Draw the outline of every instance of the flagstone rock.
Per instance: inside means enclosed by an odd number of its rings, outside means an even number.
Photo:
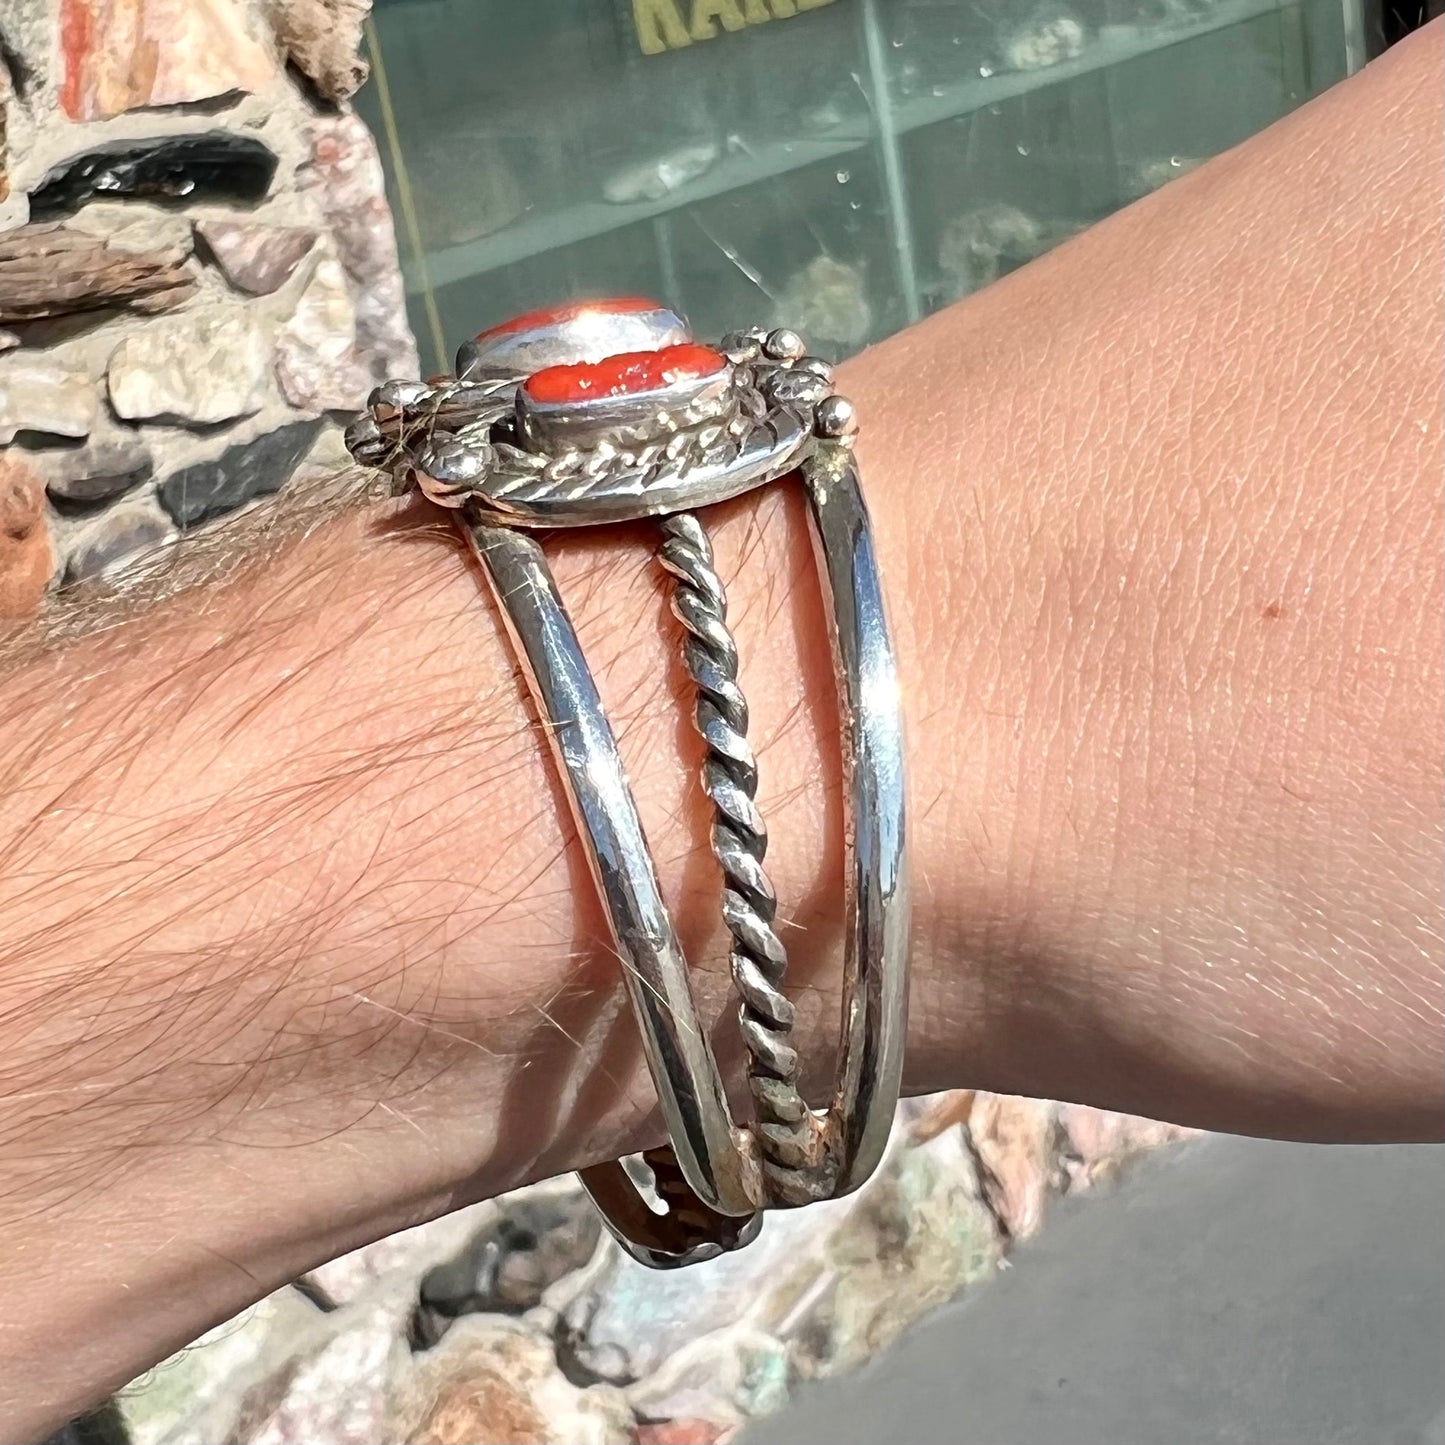
[[[267,11],[271,27],[287,58],[325,100],[336,104],[350,99],[366,79],[370,68],[360,56],[362,27],[372,7],[372,0],[270,0]]]
[[[218,1326],[122,1390],[117,1397],[131,1445],[162,1445],[173,1440],[221,1441],[228,1438],[244,1386],[271,1349],[276,1335],[298,1333],[309,1307],[279,1291]]]
[[[66,536],[64,580],[68,584],[97,579],[113,579],[138,560],[152,553],[175,536],[174,528],[152,499],[137,497],[108,508],[75,528]]]
[[[153,476],[154,460],[149,446],[138,438],[120,438],[96,442],[84,447],[45,454],[39,459],[47,480],[47,490],[52,499],[62,503],[83,504],[103,503],[121,495]]]
[[[186,529],[228,513],[258,497],[277,492],[284,486],[314,443],[322,425],[318,419],[289,424],[244,443],[231,446],[213,460],[188,466],[164,479],[159,489],[160,503],[181,528]]]
[[[269,1416],[247,1432],[245,1445],[374,1445],[391,1437],[386,1427],[391,1374],[403,1367],[408,1351],[397,1327],[396,1312],[382,1303],[349,1311],[344,1326],[313,1355],[290,1366],[283,1388]]]
[[[293,406],[306,411],[356,411],[363,407],[374,383],[356,347],[356,313],[341,265],[333,256],[322,258],[299,300],[295,310],[278,334],[275,353],[276,375],[284,396]]]
[[[75,439],[87,436],[95,423],[97,412],[95,385],[89,376],[43,356],[33,356],[21,352],[0,359],[0,445],[9,444],[22,432]]]
[[[59,0],[59,32],[61,71],[59,103],[70,120],[103,120],[140,107],[152,108],[205,101],[231,93],[262,91],[275,77],[279,68],[270,47],[260,39],[245,0]]]
[[[184,251],[174,246],[132,248],[78,228],[51,223],[34,223],[0,234],[0,323],[17,325],[94,311],[127,310],[149,315],[175,308],[195,294],[195,281]]]
[[[357,352],[374,385],[394,376],[416,376],[421,366],[407,319],[404,286],[381,164],[374,142],[363,122],[353,114],[315,119],[309,130],[310,154],[297,179],[303,188],[315,194],[322,208],[324,225],[333,238],[355,307]]]
[[[206,219],[195,222],[195,233],[220,271],[235,289],[251,296],[263,296],[273,294],[291,277],[317,241],[317,232],[311,228],[272,226],[217,219]]]
[[[1042,1224],[1047,1198],[1061,1188],[1064,1179],[1058,1162],[1058,1106],[1050,1102],[1013,1096],[979,1094],[969,1117],[969,1128],[986,1199],[1010,1241],[1034,1235]]]
[[[110,357],[107,379],[111,407],[121,419],[165,421],[203,427],[247,416],[259,410],[265,398],[270,358],[269,342],[254,319],[239,308],[213,303],[148,325],[123,340]]]
[[[0,453],[0,620],[29,617],[38,609],[51,578],[54,562],[53,546],[46,516],[43,482],[31,462],[20,453]]]
[[[510,1445],[547,1445],[564,1440],[569,1445],[632,1445],[633,1415],[622,1393],[609,1385],[576,1386],[560,1372],[550,1338],[522,1323],[479,1316],[463,1320],[433,1349],[415,1357],[410,1377],[399,1383],[393,1408],[391,1434],[380,1438],[402,1438],[410,1445],[472,1445],[484,1441],[506,1441]]]

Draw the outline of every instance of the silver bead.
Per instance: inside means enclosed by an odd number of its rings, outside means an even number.
[[[344,442],[352,457],[360,464],[368,466],[382,465],[390,450],[390,446],[373,416],[367,411],[353,420],[344,432]]]
[[[480,371],[481,352],[476,342],[471,340],[463,343],[457,351],[454,362],[456,377],[464,382],[472,378],[473,373]]]
[[[746,363],[756,360],[761,353],[763,337],[755,330],[729,332],[721,339],[720,350],[728,359],[736,364]]]
[[[419,485],[425,496],[443,506],[460,506],[484,476],[493,459],[493,449],[484,442],[474,441],[464,443],[454,438],[429,440],[418,452],[414,463]]]
[[[831,384],[834,378],[834,366],[821,358],[809,356],[796,363],[794,370],[801,372],[806,372],[822,378]]]
[[[797,332],[787,328],[779,328],[768,334],[763,349],[769,357],[779,361],[793,362],[801,359],[806,354],[806,346]]]
[[[431,388],[421,381],[400,380],[389,380],[376,387],[368,398],[368,407],[385,407],[399,410],[419,404],[431,395]]]
[[[762,421],[767,414],[768,402],[755,386],[739,387],[739,416],[754,422]]]
[[[417,457],[417,465],[439,480],[458,482],[475,480],[484,472],[490,459],[490,447],[476,444],[465,445],[453,439],[436,439],[424,446]]]
[[[764,380],[764,390],[774,401],[785,404],[813,406],[821,402],[830,394],[830,382],[810,372],[795,370],[774,372]]]
[[[815,429],[819,436],[832,440],[845,441],[851,440],[858,433],[859,423],[856,409],[851,401],[845,397],[835,394],[824,399],[817,406],[815,413]]]

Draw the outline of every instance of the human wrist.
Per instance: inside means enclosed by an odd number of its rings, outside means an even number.
[[[1259,141],[848,368],[908,712],[917,898],[910,1088],[963,1083],[1074,1099],[1225,1128],[1352,1138],[1426,1137],[1439,1131],[1439,294],[1418,263],[1419,229],[1439,207],[1439,27]],[[0,1417],[16,1437],[133,1372],[251,1297],[339,1249],[477,1196],[656,1138],[630,1020],[615,1011],[616,976],[496,619],[455,543],[354,513],[220,590],[174,601],[140,625],[8,675],[9,789],[0,789],[7,1157],[49,1192],[10,1191],[6,1239],[15,1259],[11,1307],[28,1325],[0,1371]],[[754,694],[775,882],[796,923],[806,1046],[825,1073],[836,1044],[830,850],[832,706],[802,529],[771,494],[718,518],[719,567],[731,583]],[[617,726],[671,901],[690,940],[707,1006],[725,992],[700,817],[681,811],[693,765],[661,600],[638,592],[646,548],[559,538],[555,565]],[[1386,165],[1374,150],[1390,107],[1410,113]]]

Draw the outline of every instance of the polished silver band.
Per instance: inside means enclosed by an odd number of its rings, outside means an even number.
[[[644,1156],[657,1200],[649,1202],[621,1163],[590,1168],[581,1176],[614,1233],[634,1256],[657,1268],[686,1264],[750,1242],[765,1210],[840,1196],[867,1179],[884,1153],[900,1086],[907,1017],[908,883],[900,699],[874,547],[852,450],[852,408],[832,391],[830,369],[807,358],[791,333],[743,332],[727,338],[717,352],[722,369],[676,380],[669,371],[638,407],[609,397],[604,417],[596,401],[552,400],[571,375],[544,384],[484,374],[498,347],[484,336],[459,358],[459,376],[428,385],[388,383],[347,437],[354,454],[453,508],[491,584],[554,751],[609,924],[671,1144]],[[788,958],[774,927],[776,902],[763,865],[766,842],[734,641],[705,526],[691,508],[801,471],[831,623],[844,769],[845,909],[842,1039],[831,1107],[815,1115],[801,1097],[791,1006],[782,988]],[[731,962],[748,1065],[754,1118],[745,1128],[734,1121],[607,718],[534,528],[659,516],[661,564],[674,578],[673,609],[683,628],[683,657],[696,690],[695,722],[707,748],[702,781],[713,808],[712,846],[723,874],[723,916],[733,939]],[[547,360],[548,334],[526,340]]]

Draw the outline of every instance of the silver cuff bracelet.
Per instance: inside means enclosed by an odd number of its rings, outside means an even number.
[[[743,1246],[757,1235],[763,1211],[842,1196],[868,1179],[884,1152],[900,1086],[906,1024],[909,904],[900,698],[873,542],[852,449],[855,409],[833,390],[832,370],[788,330],[732,332],[715,349],[695,344],[681,316],[648,300],[592,301],[515,318],[462,346],[455,376],[382,385],[346,436],[352,456],[453,512],[488,577],[550,739],[609,922],[671,1144],[643,1155],[656,1197],[650,1200],[621,1161],[584,1170],[582,1179],[615,1236],[634,1257],[653,1267],[676,1267]],[[776,901],[763,865],[766,842],[735,645],[700,508],[799,473],[807,493],[823,589],[830,605],[845,777],[845,940],[841,1047],[832,1106],[818,1115],[801,1096],[799,1056],[789,1041],[794,1009],[782,990],[787,953],[774,927]],[[731,967],[748,1058],[753,1120],[734,1122],[611,729],[536,531],[658,517],[661,563],[674,580],[672,598],[706,755],[701,781],[713,807],[712,846],[723,874],[722,915],[732,938]]]

